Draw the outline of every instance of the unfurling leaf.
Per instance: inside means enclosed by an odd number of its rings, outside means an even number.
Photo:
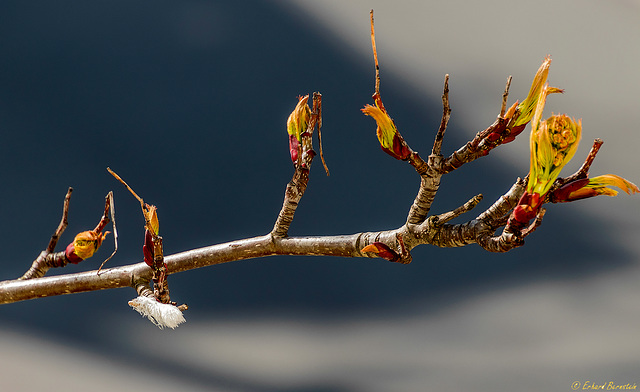
[[[308,105],[308,95],[299,98],[299,101],[295,108],[288,118],[287,123],[287,131],[289,135],[289,142],[291,158],[293,162],[297,162],[301,155],[302,143],[302,135],[307,129],[311,115],[311,111]]]
[[[550,56],[547,56],[537,71],[535,75],[529,92],[527,96],[517,107],[520,114],[518,118],[515,122],[514,126],[518,126],[525,125],[532,120],[535,110],[541,98],[546,100],[546,94],[543,94],[543,90],[545,86],[551,61]]]
[[[379,94],[375,93],[373,97],[376,106],[368,105],[361,109],[364,114],[373,117],[377,124],[377,128],[376,133],[382,149],[384,151],[393,157],[400,160],[407,160],[410,156],[412,151],[406,143],[398,131],[393,121],[385,109]]]

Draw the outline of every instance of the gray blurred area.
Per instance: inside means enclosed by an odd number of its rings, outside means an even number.
[[[0,150],[2,189],[0,240],[4,242],[0,280],[18,278],[45,246],[58,223],[67,186],[73,186],[69,226],[59,246],[70,242],[76,232],[93,228],[101,216],[107,191],[115,191],[120,250],[107,266],[130,264],[142,260],[143,222],[138,202],[106,172],[107,165],[123,176],[146,201],[157,205],[166,254],[269,232],[281,206],[284,189],[292,174],[284,122],[301,94],[323,93],[323,142],[330,178],[316,161],[308,188],[291,227],[290,235],[326,235],[390,229],[402,225],[420,183],[411,167],[380,152],[373,122],[359,111],[373,94],[374,74],[369,37],[369,10],[374,7],[384,102],[409,145],[427,155],[440,120],[442,81],[449,72],[453,113],[443,150],[451,152],[495,120],[507,75],[514,75],[510,102],[523,98],[544,55],[553,55],[549,82],[567,92],[550,98],[545,115],[561,112],[583,119],[583,142],[565,175],[578,168],[596,136],[606,141],[591,171],[596,175],[614,172],[640,184],[637,129],[640,5],[637,1],[441,2],[325,1],[285,0],[277,1],[108,1],[4,1],[0,6]],[[128,307],[135,290],[122,289],[42,299],[0,306],[0,391],[152,390],[282,392],[439,391],[570,391],[574,386],[640,384],[638,198],[623,195],[549,207],[542,225],[521,248],[505,254],[489,254],[475,245],[454,250],[422,246],[413,251],[413,263],[405,266],[376,259],[281,257],[242,261],[169,276],[172,299],[189,305],[185,323],[173,331],[159,330]],[[516,141],[445,177],[432,211],[452,210],[480,192],[486,197],[477,209],[485,209],[529,169],[527,133]],[[51,274],[93,270],[114,249],[110,237],[93,259]]]

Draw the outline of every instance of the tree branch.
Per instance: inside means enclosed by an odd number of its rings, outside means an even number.
[[[280,237],[272,233],[261,236],[233,241],[164,256],[168,275],[189,270],[240,260],[278,255],[357,257],[373,258],[377,255],[361,251],[368,245],[381,242],[398,253],[399,259],[394,261],[406,263],[410,261],[409,251],[418,245],[431,244],[443,247],[459,247],[476,242],[475,238],[486,232],[486,227],[492,227],[500,214],[511,206],[521,188],[517,183],[506,195],[502,197],[488,210],[472,221],[462,225],[450,225],[445,222],[470,210],[480,201],[481,195],[477,196],[455,210],[426,220],[422,225],[406,224],[394,230],[374,232],[365,232],[348,235],[326,236]],[[153,271],[145,262],[105,269],[98,274],[93,271],[21,281],[13,280],[0,282],[0,304],[10,303],[44,297],[124,287],[130,287],[140,292],[142,286],[147,287],[153,276]]]
[[[441,247],[458,247],[476,243],[490,252],[505,252],[524,244],[524,239],[539,227],[545,212],[542,206],[545,202],[562,202],[602,194],[612,195],[616,192],[603,187],[614,184],[629,193],[640,193],[640,188],[618,176],[608,175],[590,185],[589,194],[571,193],[589,185],[588,172],[602,142],[597,138],[584,164],[575,174],[564,179],[557,177],[565,158],[573,155],[581,129],[581,121],[542,123],[540,119],[547,94],[562,91],[545,83],[551,58],[546,58],[536,74],[529,95],[521,105],[517,102],[507,109],[507,101],[511,77],[507,81],[502,98],[500,112],[495,122],[446,158],[440,153],[451,112],[449,101],[449,75],[445,77],[442,99],[443,113],[431,152],[426,161],[405,142],[385,108],[380,97],[380,77],[373,22],[371,10],[371,38],[376,70],[374,106],[366,105],[361,111],[375,119],[378,127],[376,131],[382,150],[396,159],[408,161],[420,176],[420,188],[411,207],[405,224],[394,230],[358,233],[349,235],[289,237],[287,233],[308,184],[310,167],[315,155],[312,136],[316,126],[321,127],[321,94],[313,93],[313,111],[308,106],[308,96],[300,97],[297,105],[287,121],[290,154],[294,167],[293,177],[286,189],[282,208],[270,234],[210,246],[165,256],[154,206],[147,205],[119,176],[107,169],[127,187],[140,202],[145,219],[144,262],[101,270],[100,275],[93,271],[43,278],[49,268],[78,262],[94,254],[106,234],[99,234],[109,221],[109,210],[113,221],[115,216],[112,194],[108,194],[102,219],[90,234],[94,234],[91,240],[80,238],[69,245],[66,252],[52,253],[60,236],[66,227],[71,187],[65,198],[62,219],[46,250],[40,254],[28,272],[20,279],[0,282],[0,304],[51,296],[131,286],[139,294],[135,307],[160,326],[167,325],[173,328],[184,320],[180,312],[187,307],[168,307],[178,316],[168,324],[160,321],[162,311],[150,313],[140,309],[151,303],[171,304],[166,277],[171,274],[233,261],[277,255],[290,255],[383,258],[392,262],[411,263],[411,250],[417,246],[429,244]],[[452,211],[429,216],[442,176],[489,153],[492,149],[514,140],[530,121],[534,121],[531,142],[531,181],[537,181],[545,173],[546,185],[554,181],[554,189],[530,193],[532,185],[519,178],[509,190],[476,218],[464,223],[452,224],[448,222],[477,207],[483,196],[479,194]],[[545,162],[544,169],[559,167],[557,172],[542,171],[541,159]],[[560,125],[572,127],[564,130],[570,134],[560,133]],[[558,190],[558,200],[553,199],[553,190]],[[117,250],[117,234],[114,223],[114,236]],[[554,134],[537,132],[542,128]],[[153,279],[154,291],[149,286]]]

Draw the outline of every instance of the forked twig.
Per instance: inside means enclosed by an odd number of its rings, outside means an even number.
[[[26,280],[43,277],[50,268],[61,267],[65,266],[67,262],[64,252],[53,253],[61,235],[63,234],[68,224],[68,217],[70,198],[73,191],[73,187],[69,187],[63,203],[63,212],[61,220],[57,228],[51,238],[47,247],[32,263],[31,267],[17,280]]]

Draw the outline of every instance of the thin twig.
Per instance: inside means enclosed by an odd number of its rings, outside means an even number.
[[[319,148],[320,156],[324,169],[328,177],[330,175],[329,170],[324,158],[323,149],[321,129],[322,125],[322,95],[318,92],[314,92],[313,97],[313,111],[316,118],[316,122],[318,127],[318,132]]]
[[[379,94],[380,82],[379,66],[377,53],[375,37],[374,22],[373,9],[371,9],[370,12],[371,35],[371,39],[375,65],[376,74],[375,85],[375,94]]]
[[[583,164],[576,172],[569,176],[564,178],[557,178],[549,190],[545,199],[545,202],[555,203],[568,201],[561,196],[556,194],[559,189],[565,185],[580,180],[584,181],[588,179],[590,168],[597,154],[603,143],[603,141],[599,138],[594,140],[594,142]]]
[[[111,219],[114,233],[114,249],[111,255],[103,261],[99,268],[97,273],[99,274],[104,264],[114,256],[118,249],[118,237],[115,218],[115,208],[113,192],[111,191],[106,195],[105,205],[106,203],[105,210],[105,217],[110,210]],[[99,228],[97,226],[96,230]]]
[[[465,213],[470,211],[477,206],[477,205],[483,198],[482,194],[478,194],[461,206],[452,211],[447,212],[437,216],[439,223],[445,223]]]
[[[444,136],[450,117],[451,111],[448,94],[449,94],[449,88],[448,84],[449,78],[449,74],[446,74],[445,77],[444,87],[442,96],[443,112],[440,126],[437,133],[432,150],[432,154],[437,155],[441,155],[441,149]]]
[[[107,168],[108,172],[111,174],[129,190],[136,199],[140,202],[141,206],[144,211],[144,202],[142,198],[138,196],[136,192],[117,174],[108,167]]]
[[[602,139],[596,138],[585,160],[581,167],[575,173],[570,176],[565,178],[563,182],[565,183],[579,179],[587,178],[591,166],[593,162],[603,143]]]
[[[58,227],[52,236],[49,243],[46,251],[49,253],[53,252],[61,235],[62,235],[66,228],[68,224],[68,217],[70,198],[73,191],[73,187],[69,187],[64,200],[63,207],[63,212],[61,220]]]
[[[511,74],[508,78],[502,98],[502,102],[500,114],[500,118],[504,118],[504,116],[506,112],[507,102],[509,91],[510,86],[512,79],[512,78]]]

